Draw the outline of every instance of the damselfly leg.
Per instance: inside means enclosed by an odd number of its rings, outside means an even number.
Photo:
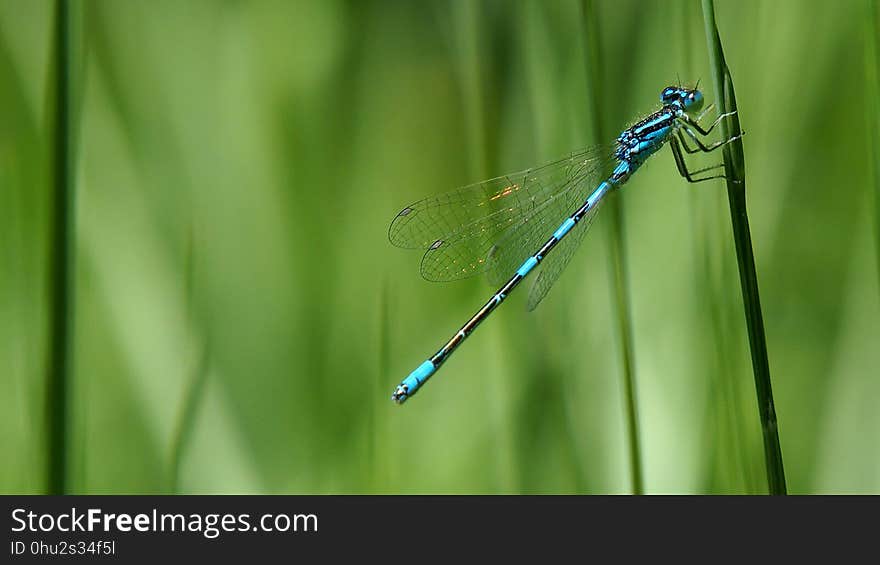
[[[699,178],[695,178],[698,174],[725,167],[723,163],[718,164],[692,171],[689,170],[684,158],[679,140],[672,135],[669,140],[670,145],[677,168],[681,176],[690,183],[695,183],[718,179],[724,179],[736,183],[742,182],[737,179],[730,178],[722,174]],[[733,140],[729,140],[722,143],[726,143]]]
[[[693,154],[701,151],[707,153],[715,150],[744,136],[746,132],[742,132],[726,140],[718,141],[707,146],[699,139],[697,135],[686,126],[682,126],[676,133],[685,152],[689,154]],[[691,148],[687,143],[682,133],[682,129],[697,144],[697,148]]]
[[[736,111],[724,113],[717,116],[710,126],[704,130],[699,124],[700,120],[714,107],[713,103],[695,119],[685,112],[676,118],[679,124],[678,130],[670,139],[670,146],[679,172],[689,183],[695,183],[718,179],[723,179],[737,183],[742,181],[721,175],[714,175],[697,178],[698,174],[724,167],[723,163],[691,171],[688,167],[682,151],[689,154],[700,152],[708,153],[743,137],[744,131],[725,140],[719,141],[706,145],[697,134],[707,137],[721,121],[736,114]],[[686,134],[693,140],[697,147],[691,148],[683,135]]]
[[[709,135],[716,126],[724,119],[732,116],[736,114],[736,111],[734,111],[718,115],[711,125],[708,128],[704,129],[699,125],[699,120],[695,119],[684,113],[676,117],[677,121],[685,126],[689,126],[704,136]]]

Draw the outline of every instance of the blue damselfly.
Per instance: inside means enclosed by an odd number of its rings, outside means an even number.
[[[705,130],[699,124],[712,107],[695,116],[703,107],[703,95],[697,88],[671,86],[663,89],[660,96],[662,107],[621,133],[612,145],[577,152],[550,164],[486,181],[414,203],[400,211],[389,227],[389,240],[398,247],[425,249],[421,264],[421,275],[431,281],[455,280],[486,272],[491,283],[501,285],[489,300],[443,347],[406,377],[391,395],[393,400],[401,404],[419,389],[449,356],[538,264],[543,266],[530,291],[527,308],[533,309],[540,303],[571,259],[605,198],[624,184],[646,160],[669,142],[678,171],[689,182],[696,183],[724,177],[704,173],[721,168],[722,164],[689,171],[683,153],[711,152],[743,134],[707,145],[700,139],[709,134],[720,121],[733,113],[719,115]],[[602,181],[603,171],[614,171]],[[690,138],[697,147],[691,147],[685,138]]]

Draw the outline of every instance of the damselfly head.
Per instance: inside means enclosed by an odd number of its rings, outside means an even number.
[[[677,106],[686,112],[697,112],[702,108],[704,100],[701,91],[696,88],[691,89],[677,86],[668,86],[661,91],[660,100],[665,105],[673,105]]]

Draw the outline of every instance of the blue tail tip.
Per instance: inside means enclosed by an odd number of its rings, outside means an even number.
[[[395,391],[392,395],[392,400],[399,404],[405,402],[407,398],[413,395],[430,377],[436,371],[436,366],[432,360],[426,360],[406,377],[397,387]]]
[[[407,399],[409,395],[409,390],[407,386],[403,384],[397,385],[397,387],[391,397],[394,402],[399,405],[404,403]]]

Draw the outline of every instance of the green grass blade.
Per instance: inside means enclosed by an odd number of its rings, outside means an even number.
[[[180,471],[183,458],[187,451],[195,425],[199,408],[202,404],[208,374],[209,348],[204,345],[200,349],[200,353],[196,364],[192,372],[189,384],[179,416],[171,446],[170,467],[169,473],[170,481],[170,491],[175,494],[180,493]]]
[[[865,56],[867,119],[869,134],[869,167],[874,190],[874,207],[876,265],[878,276],[880,282],[880,56],[878,56],[878,35],[880,35],[880,9],[876,0],[867,0],[867,4]]]
[[[72,346],[74,279],[74,174],[72,139],[72,119],[73,105],[71,87],[72,64],[71,15],[68,0],[56,0],[53,35],[53,65],[51,113],[53,139],[51,149],[52,177],[52,194],[50,200],[50,226],[51,230],[48,273],[49,289],[49,333],[46,398],[47,438],[47,490],[49,494],[63,494],[69,491],[68,479],[70,415],[70,375],[72,367]]]
[[[634,348],[629,294],[625,238],[625,217],[619,198],[611,198],[607,204],[610,227],[610,255],[612,284],[617,315],[617,327],[623,373],[628,435],[629,459],[633,494],[644,493],[639,429],[633,354]],[[601,87],[603,74],[597,18],[594,3],[590,0],[583,0],[582,7],[584,21],[586,61],[588,66],[586,73],[589,82],[587,90],[588,105],[592,126],[591,139],[598,144],[609,138],[603,130],[601,107]]]
[[[786,494],[786,485],[772,390],[766,341],[758,288],[757,276],[746,207],[745,163],[742,140],[740,139],[723,147],[728,196],[744,307],[762,429],[767,477],[771,494]],[[730,73],[726,64],[720,39],[715,20],[714,0],[702,0],[704,23],[710,62],[719,113],[725,113],[737,110],[734,88]],[[722,138],[726,139],[741,132],[737,114],[730,119],[721,121]]]
[[[387,492],[390,484],[388,480],[390,469],[386,438],[391,437],[387,415],[387,379],[391,372],[391,357],[392,335],[391,329],[393,288],[389,278],[385,276],[382,280],[378,309],[378,354],[376,376],[374,380],[368,419],[369,437],[370,491],[375,494]]]
[[[209,363],[210,359],[208,341],[197,342],[194,363],[177,421],[171,443],[169,468],[170,488],[171,493],[180,493],[180,472],[182,461],[191,440],[197,417],[199,408],[203,403],[205,388],[209,371]],[[189,325],[193,328],[197,327],[195,311],[195,237],[191,226],[188,234],[185,267],[185,282],[186,302],[188,309]]]
[[[744,456],[745,450],[741,427],[737,422],[741,401],[731,360],[735,356],[725,326],[730,308],[713,297],[725,295],[732,281],[720,273],[715,264],[726,252],[722,227],[724,211],[720,193],[692,190],[689,194],[694,270],[693,288],[696,310],[705,321],[696,332],[704,331],[708,341],[714,347],[693,350],[693,355],[698,359],[702,354],[705,365],[704,373],[710,375],[707,390],[705,424],[703,434],[706,456],[712,459],[712,469],[704,478],[704,492],[739,492],[744,488],[748,492],[752,485],[750,469]],[[696,44],[696,23],[699,7],[689,0],[681,0],[677,23],[680,35],[684,40],[680,46],[681,76],[692,78],[698,76],[694,59]]]

